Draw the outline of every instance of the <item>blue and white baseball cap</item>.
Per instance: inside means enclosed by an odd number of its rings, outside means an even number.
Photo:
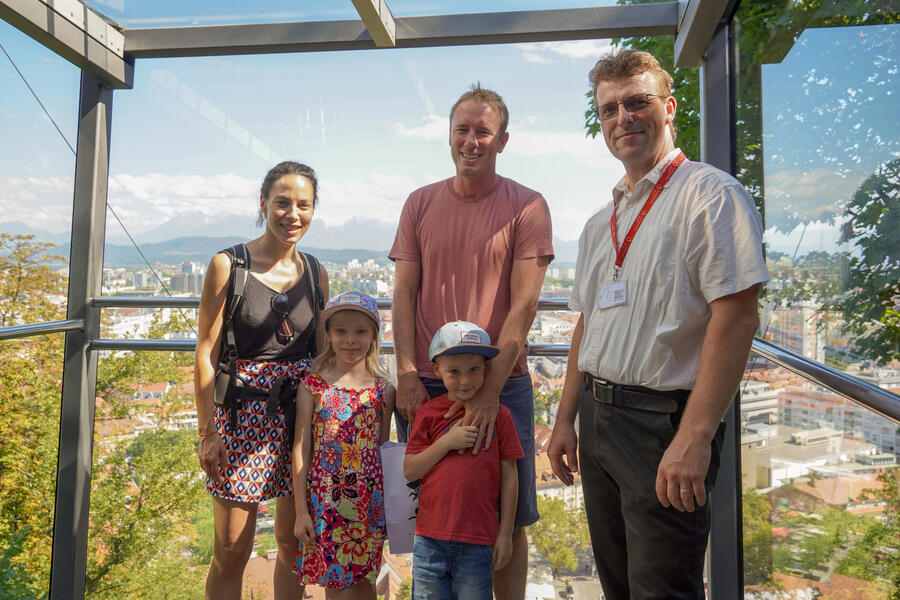
[[[490,360],[499,353],[499,349],[491,345],[490,337],[486,331],[474,323],[462,321],[454,321],[444,325],[436,332],[429,346],[429,358],[432,362],[437,356],[457,354],[479,354]]]

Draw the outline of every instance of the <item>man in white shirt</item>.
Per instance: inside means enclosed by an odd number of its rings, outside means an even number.
[[[581,313],[573,336],[563,394],[548,452],[554,473],[568,486],[580,468],[592,545],[603,589],[608,599],[649,598],[704,598],[702,571],[710,520],[707,495],[715,480],[724,429],[722,419],[736,393],[758,323],[757,299],[760,285],[768,279],[761,243],[762,220],[748,193],[733,177],[706,164],[688,161],[674,145],[676,101],[670,94],[672,78],[649,53],[625,50],[602,57],[590,74],[604,138],[612,154],[624,164],[626,174],[613,191],[612,200],[588,220],[581,237],[570,308]],[[580,412],[578,435],[573,423]]]

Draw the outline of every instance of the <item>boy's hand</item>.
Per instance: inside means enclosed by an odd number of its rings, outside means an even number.
[[[478,436],[478,428],[474,426],[464,426],[462,419],[456,421],[445,435],[441,438],[444,444],[446,444],[447,450],[460,450],[472,447]]]
[[[295,537],[302,543],[311,547],[315,547],[316,541],[314,524],[309,513],[306,512],[302,514],[297,514],[295,521],[294,532]]]
[[[493,546],[492,561],[492,567],[495,572],[505,567],[511,558],[512,546],[512,536],[508,535],[498,534]]]

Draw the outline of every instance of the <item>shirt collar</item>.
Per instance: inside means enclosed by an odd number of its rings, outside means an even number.
[[[644,195],[643,190],[654,186],[662,175],[665,168],[682,150],[679,148],[675,148],[662,159],[643,177],[634,185],[634,190],[629,193],[626,183],[626,179],[624,175],[613,189],[613,200],[617,203],[623,198],[636,198]]]

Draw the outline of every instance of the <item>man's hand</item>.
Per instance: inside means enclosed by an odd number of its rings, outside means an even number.
[[[577,435],[573,424],[557,419],[553,429],[548,449],[548,455],[553,473],[558,477],[563,484],[567,486],[574,482],[573,473],[578,471],[577,444]]]
[[[685,435],[677,435],[666,450],[659,464],[656,482],[656,494],[662,505],[666,507],[671,506],[680,511],[694,512],[695,507],[701,507],[706,503],[705,480],[711,457],[711,440],[690,439]]]
[[[294,530],[294,534],[297,539],[308,548],[315,547],[316,543],[315,531],[314,524],[308,511],[305,511],[296,515]]]
[[[201,467],[214,483],[218,484],[221,482],[220,469],[220,465],[224,465],[227,457],[224,445],[218,432],[201,436],[198,446],[198,456]]]
[[[454,450],[461,450],[472,447],[476,440],[478,432],[477,428],[473,426],[467,426],[463,424],[463,420],[459,419],[453,424],[445,435],[440,438],[442,442],[446,445],[447,451]]]
[[[445,418],[450,418],[461,409],[465,407],[466,413],[462,421],[464,425],[477,427],[478,433],[472,453],[477,454],[482,447],[482,440],[484,440],[484,450],[489,449],[493,437],[496,418],[499,408],[499,394],[490,393],[485,391],[484,385],[468,402],[456,401],[445,414]]]
[[[492,567],[494,571],[503,569],[508,563],[511,557],[512,549],[512,535],[503,535],[501,532],[497,537],[493,546],[492,559]]]
[[[405,419],[407,419],[409,426],[412,427],[417,410],[429,397],[425,388],[418,376],[417,372],[411,371],[398,376],[398,382],[396,394],[396,408]]]

